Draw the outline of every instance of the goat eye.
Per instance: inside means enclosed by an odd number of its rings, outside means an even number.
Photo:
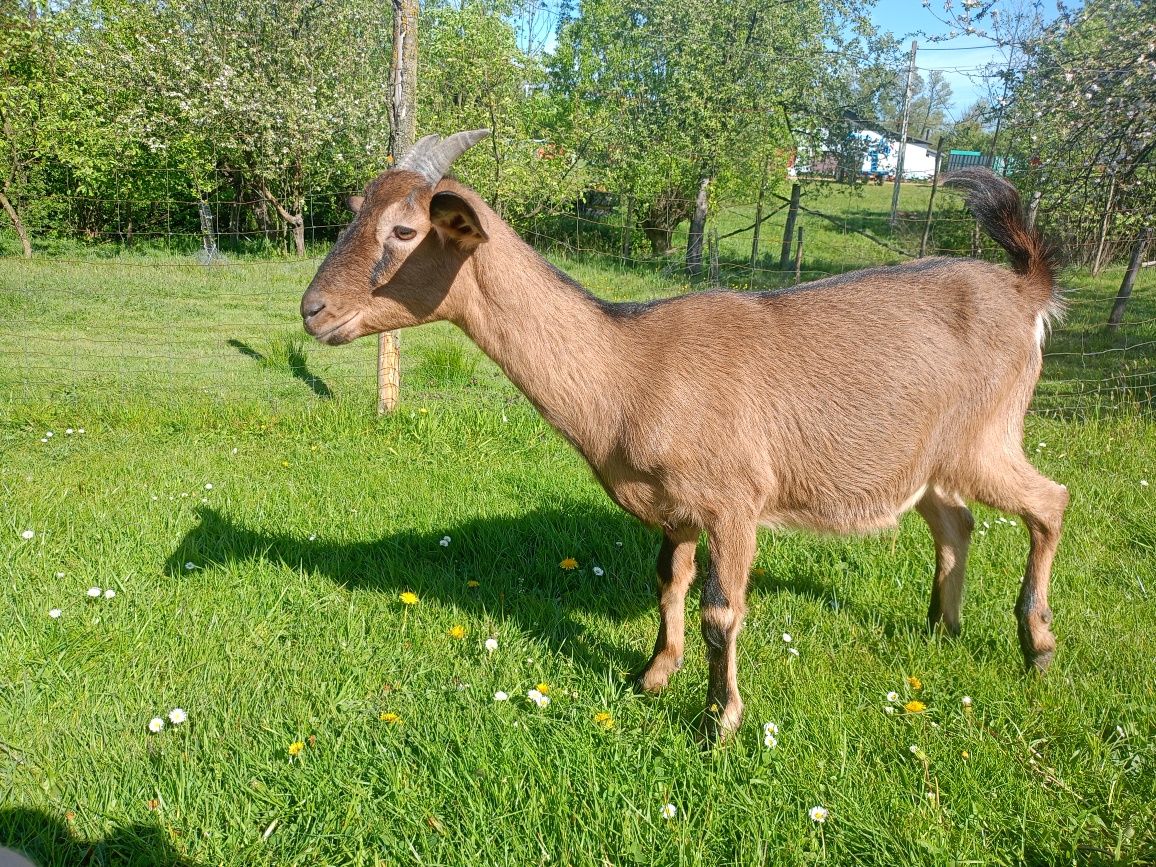
[[[417,231],[412,228],[401,226],[396,226],[394,229],[394,235],[401,240],[409,240],[415,237]]]

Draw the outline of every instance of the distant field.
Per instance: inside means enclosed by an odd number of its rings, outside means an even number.
[[[748,722],[732,744],[705,756],[693,740],[707,677],[691,593],[687,665],[658,700],[634,695],[628,677],[645,662],[654,638],[653,571],[659,539],[610,504],[581,462],[480,352],[448,325],[403,333],[403,407],[389,418],[373,414],[373,341],[331,350],[302,340],[295,306],[317,263],[243,258],[210,270],[176,256],[89,253],[0,264],[0,611],[0,844],[25,848],[42,864],[364,864],[1151,863],[1156,860],[1156,491],[1156,284],[1149,268],[1117,335],[1102,330],[1121,272],[1065,274],[1072,313],[1053,336],[1026,443],[1037,465],[1074,494],[1051,593],[1061,651],[1046,679],[1023,679],[1011,611],[1028,548],[1024,527],[980,506],[961,639],[929,639],[922,628],[934,556],[927,528],[912,515],[897,532],[850,540],[762,533],[739,659]],[[662,266],[562,255],[555,260],[602,296],[638,300],[691,290]],[[830,273],[901,258],[817,218],[804,217],[805,271]],[[848,199],[834,192],[804,202],[861,228],[886,223],[889,188]],[[782,276],[743,271],[750,234],[723,241],[734,285],[783,283]],[[884,713],[889,690],[927,705],[924,713]],[[750,225],[752,210],[723,208],[719,234]],[[179,706],[189,719],[151,735],[147,723]],[[768,256],[777,260],[782,214],[764,228]],[[916,212],[927,188],[906,187],[901,210]],[[540,710],[524,696],[544,682],[552,703]],[[761,723],[779,725],[779,747],[763,747]],[[114,589],[115,598],[89,600],[88,588]],[[814,805],[831,811],[824,825],[807,817]]]

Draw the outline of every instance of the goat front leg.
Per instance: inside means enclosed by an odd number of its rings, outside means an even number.
[[[642,691],[657,694],[666,687],[670,676],[682,667],[684,651],[684,636],[685,596],[695,577],[695,555],[699,533],[698,528],[678,528],[665,531],[657,563],[660,626],[651,659],[638,679],[638,686]]]
[[[737,730],[742,721],[743,705],[738,689],[736,642],[745,616],[747,582],[756,547],[755,522],[729,523],[709,529],[711,563],[708,577],[701,594],[701,623],[708,661],[709,681],[705,711],[701,728],[704,743],[709,746]]]

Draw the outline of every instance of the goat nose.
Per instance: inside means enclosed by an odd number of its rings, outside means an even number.
[[[308,303],[303,305],[303,309],[304,317],[307,319],[311,318],[323,310],[326,306],[324,302],[316,301],[318,302]]]

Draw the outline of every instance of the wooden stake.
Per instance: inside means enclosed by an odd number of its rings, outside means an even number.
[[[1144,251],[1152,237],[1153,229],[1149,227],[1144,229],[1138,237],[1132,252],[1130,263],[1117,296],[1108,321],[1108,329],[1114,331],[1122,321],[1126,304],[1129,299],[1138,273],[1141,266],[1141,262]]]

